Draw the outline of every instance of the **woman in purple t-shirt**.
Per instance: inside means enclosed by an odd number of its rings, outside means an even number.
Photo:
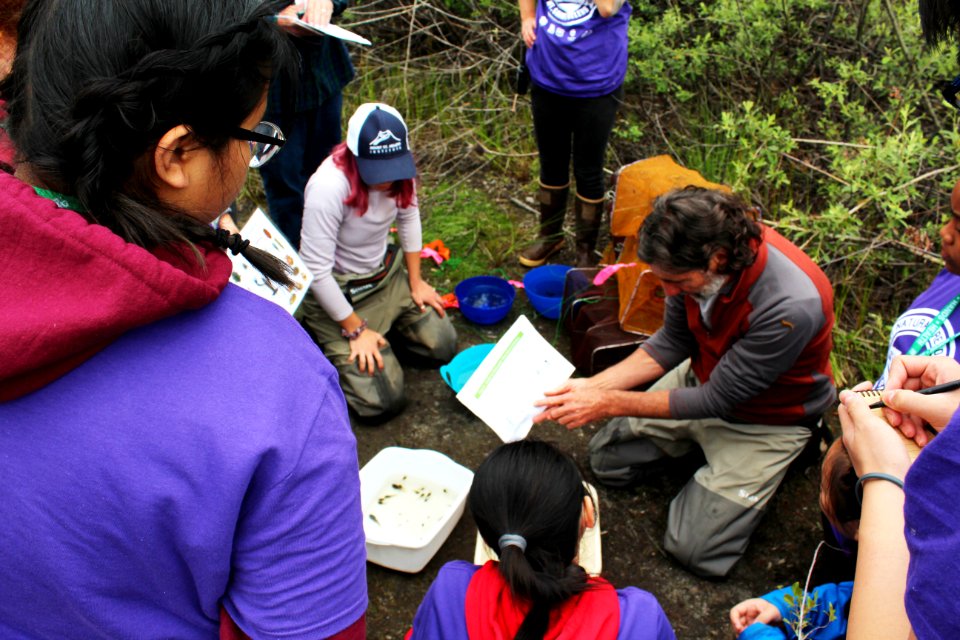
[[[902,356],[893,360],[886,390],[882,393],[886,421],[875,416],[859,394],[842,392],[839,414],[843,429],[843,439],[859,477],[858,485],[862,501],[859,535],[859,550],[848,628],[848,638],[956,638],[960,629],[960,602],[955,595],[960,585],[956,559],[960,557],[959,518],[955,504],[960,485],[960,390],[924,396],[914,391],[960,379],[960,364],[948,357]],[[925,425],[940,433],[924,446],[912,466],[901,441],[890,424],[921,444],[927,442]]]
[[[627,0],[580,0],[576,2],[558,2],[554,0],[519,0],[523,40],[527,47],[526,62],[532,83],[532,112],[540,162],[539,191],[540,224],[537,240],[520,253],[521,265],[532,267],[542,265],[548,257],[563,247],[562,229],[569,189],[569,166],[572,155],[576,184],[575,201],[577,266],[590,266],[596,262],[594,253],[604,201],[603,165],[607,143],[622,96],[622,87],[627,65],[627,27],[631,9]]]
[[[365,637],[365,553],[356,444],[335,372],[289,313],[231,282],[230,250],[276,287],[293,285],[285,264],[241,237],[210,225],[241,191],[249,169],[264,165],[285,142],[280,129],[264,119],[269,81],[295,71],[296,61],[276,21],[277,3],[227,0],[87,0],[80,2],[29,1],[24,5],[13,67],[1,90],[9,116],[4,124],[16,153],[16,167],[0,167],[0,295],[3,330],[0,334],[0,470],[0,638],[24,640],[78,637],[212,639],[248,634],[255,638],[360,640]]]
[[[590,577],[579,564],[580,541],[585,531],[597,525],[595,504],[575,460],[554,446],[537,440],[522,440],[501,445],[490,454],[476,471],[468,498],[469,509],[486,544],[497,553],[498,561],[489,560],[483,567],[456,560],[443,566],[420,606],[406,640],[491,640],[503,638],[588,638],[592,640],[677,640],[671,626],[654,595],[634,587],[616,589],[602,577]]]

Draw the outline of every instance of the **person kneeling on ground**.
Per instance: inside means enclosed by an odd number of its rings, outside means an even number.
[[[394,328],[412,353],[433,361],[448,361],[456,352],[456,332],[445,313],[438,293],[421,278],[420,255],[422,247],[421,224],[415,182],[416,170],[404,121],[397,111],[386,104],[368,103],[360,106],[349,121],[346,143],[338,145],[309,180],[306,189],[300,254],[315,278],[303,305],[303,324],[339,372],[341,384],[349,406],[361,419],[382,420],[401,412],[405,403],[402,368],[384,335]],[[401,247],[387,243],[391,227],[396,222]]]
[[[563,637],[596,640],[674,640],[674,632],[654,596],[633,586],[617,590],[603,578],[590,578],[577,562],[579,543],[585,529],[595,523],[595,508],[576,463],[566,454],[544,442],[525,440],[498,446],[477,469],[467,501],[482,538],[491,549],[498,550],[499,562],[491,560],[481,567],[461,560],[444,564],[420,606],[406,640],[501,638],[534,639]]]
[[[545,408],[534,421],[556,420],[569,428],[616,416],[593,437],[589,445],[591,466],[599,481],[615,486],[629,486],[674,464],[673,459],[702,450],[706,462],[671,503],[664,547],[686,567],[703,576],[725,576],[745,551],[750,537],[792,460],[798,456],[836,396],[829,359],[834,318],[832,289],[826,276],[803,252],[771,228],[755,221],[746,204],[734,195],[715,190],[688,187],[659,197],[639,233],[639,256],[662,281],[667,297],[663,327],[624,361],[590,378],[572,379],[537,403]],[[636,387],[655,381],[648,391],[632,391]]]

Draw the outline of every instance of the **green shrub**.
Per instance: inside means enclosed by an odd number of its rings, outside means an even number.
[[[938,267],[936,231],[945,215],[948,190],[958,172],[957,115],[943,106],[933,91],[934,82],[956,74],[953,52],[922,49],[915,3],[832,0],[635,0],[630,24],[629,63],[624,100],[610,150],[609,168],[665,152],[712,180],[725,183],[762,206],[767,219],[823,265],[836,288],[835,368],[842,383],[875,376],[883,362],[889,325],[915,294],[924,289]],[[407,116],[426,180],[424,190],[436,211],[455,210],[470,197],[459,188],[437,189],[437,183],[466,185],[495,176],[507,192],[534,186],[536,162],[527,98],[513,96],[513,78],[522,53],[516,4],[502,0],[442,0],[401,6],[384,0],[355,6],[347,17],[362,31],[377,33],[376,47],[356,52],[359,79],[347,89],[347,106],[371,98],[395,103]],[[507,245],[516,234],[494,210],[481,208],[463,229],[481,229],[475,221],[488,216]],[[488,269],[500,267],[501,252],[490,250]],[[467,254],[483,261],[484,251],[468,247]],[[467,270],[483,270],[479,261]]]

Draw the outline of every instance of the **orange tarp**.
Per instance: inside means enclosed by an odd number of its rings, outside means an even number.
[[[622,268],[616,273],[620,303],[620,324],[623,329],[635,333],[650,335],[663,324],[664,295],[658,279],[647,271],[648,267],[637,259],[637,234],[644,220],[652,209],[656,198],[672,190],[689,186],[695,186],[730,191],[729,187],[707,181],[698,172],[679,166],[670,156],[661,155],[632,163],[621,168],[617,176],[615,193],[611,218],[611,235],[624,237],[623,248],[616,262],[625,263],[637,262],[637,266]]]

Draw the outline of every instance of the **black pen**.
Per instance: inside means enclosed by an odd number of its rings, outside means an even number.
[[[960,379],[952,381],[919,390],[916,393],[923,395],[937,394],[952,391],[960,388]],[[876,409],[886,407],[882,400],[869,405],[869,409]]]

